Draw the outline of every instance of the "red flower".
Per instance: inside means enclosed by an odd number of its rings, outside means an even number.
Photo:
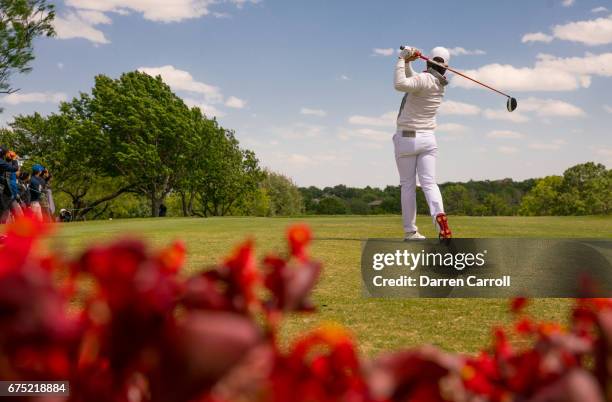
[[[284,402],[290,400],[294,402],[326,401],[349,401],[362,402],[369,401],[369,393],[364,379],[362,375],[361,368],[352,339],[348,333],[341,328],[333,326],[327,326],[315,330],[296,342],[287,356],[279,356],[271,375],[272,401]]]
[[[184,243],[180,241],[175,241],[171,246],[164,249],[159,253],[158,258],[163,270],[169,273],[177,273],[183,266],[185,262],[186,258],[186,248]]]
[[[511,311],[516,314],[521,313],[528,303],[528,299],[524,297],[515,297],[511,302]]]
[[[264,261],[264,265],[266,268],[264,282],[265,287],[270,290],[272,296],[265,305],[271,311],[277,310],[288,311],[314,311],[314,306],[310,299],[311,292],[318,280],[321,270],[321,265],[315,262],[300,260],[294,264],[280,258],[272,256],[267,256]]]
[[[516,323],[515,326],[516,331],[520,334],[527,335],[533,334],[536,329],[536,325],[532,322],[532,320],[528,318],[524,318]]]
[[[291,255],[303,260],[307,259],[307,247],[312,239],[312,234],[308,226],[304,224],[295,224],[289,228],[287,234]]]

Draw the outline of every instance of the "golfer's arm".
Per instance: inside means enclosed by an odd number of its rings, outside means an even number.
[[[416,75],[416,74],[411,65],[411,62],[405,62],[405,75],[408,79],[409,78],[413,76]]]
[[[414,92],[421,89],[421,85],[417,75],[411,75],[414,73],[410,67],[408,67],[410,71],[411,76],[407,76],[408,72],[406,68],[404,59],[398,59],[395,69],[394,86],[395,89],[402,92]]]

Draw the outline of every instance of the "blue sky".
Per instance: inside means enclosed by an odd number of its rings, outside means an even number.
[[[391,86],[397,48],[404,43],[427,51],[438,45],[454,49],[450,64],[516,96],[520,106],[512,115],[506,111],[504,97],[469,85],[464,79],[453,77],[438,119],[439,181],[512,178],[519,179],[562,173],[565,168],[589,160],[612,166],[612,2],[608,0],[486,1],[337,1],[227,0],[58,0],[57,38],[37,40],[34,72],[13,79],[20,92],[0,99],[4,112],[0,117],[4,124],[20,113],[57,111],[58,102],[90,90],[96,73],[112,76],[137,69],[161,75],[182,98],[217,118],[223,126],[234,129],[242,145],[255,151],[264,166],[292,177],[298,185],[326,185],[379,186],[398,183],[391,138],[394,132],[394,120],[402,95]]]

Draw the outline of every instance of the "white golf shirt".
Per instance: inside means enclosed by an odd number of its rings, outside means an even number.
[[[437,77],[430,73],[426,72],[415,74],[409,63],[407,67],[404,59],[400,58],[396,64],[394,82],[394,86],[396,90],[406,93],[403,98],[397,120],[397,130],[432,131],[436,129],[436,114],[445,92],[445,86],[447,82],[443,76]]]

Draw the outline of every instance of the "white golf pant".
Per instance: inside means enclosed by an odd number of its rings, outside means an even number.
[[[403,223],[405,232],[417,231],[416,220],[416,193],[417,175],[429,207],[429,211],[435,227],[435,215],[444,212],[442,196],[436,181],[436,170],[437,142],[433,131],[416,131],[414,137],[403,136],[400,130],[393,137],[395,157],[400,178],[401,190],[401,200]]]

